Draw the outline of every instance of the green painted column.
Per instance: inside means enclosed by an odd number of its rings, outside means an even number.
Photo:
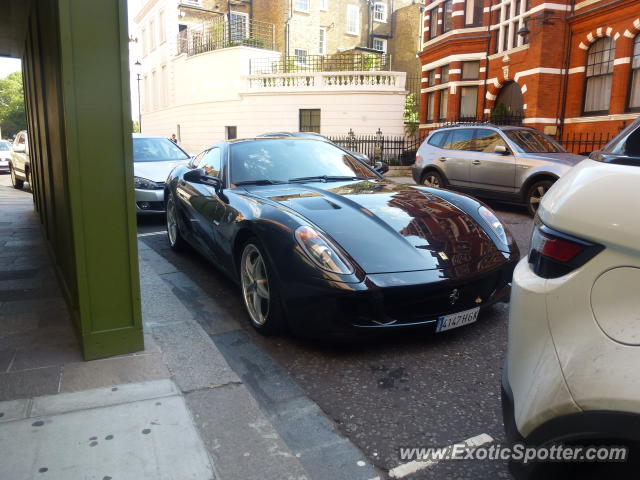
[[[53,255],[74,257],[57,259],[74,267],[74,273],[61,280],[76,284],[68,286],[85,358],[90,359],[126,353],[143,349],[134,197],[128,57],[127,11],[125,0],[58,0],[56,17],[40,16],[41,20],[56,22],[59,34],[60,80],[59,99],[64,159],[51,168],[62,171],[68,200],[70,250],[61,248],[59,239]],[[41,0],[34,3],[37,10],[52,2]],[[55,48],[42,43],[41,48]]]

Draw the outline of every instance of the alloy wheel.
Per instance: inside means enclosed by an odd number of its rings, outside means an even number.
[[[531,211],[534,213],[536,212],[538,208],[542,198],[548,190],[547,186],[542,184],[538,184],[531,192],[529,198],[529,203]]]
[[[439,177],[433,174],[427,174],[425,177],[424,181],[424,185],[428,187],[435,188],[440,188],[441,186]]]
[[[167,202],[166,222],[167,226],[167,230],[170,243],[173,247],[176,244],[178,231],[177,221],[175,208],[175,204],[171,195]]]
[[[264,260],[260,252],[256,246],[250,243],[245,248],[242,255],[241,266],[241,281],[244,301],[247,309],[252,321],[259,326],[264,326],[267,321],[269,313],[270,297],[269,283]]]

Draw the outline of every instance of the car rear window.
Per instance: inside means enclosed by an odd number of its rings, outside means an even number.
[[[429,138],[428,143],[433,146],[439,147],[441,148],[449,132],[448,131],[445,131],[441,132],[437,132],[435,133]]]

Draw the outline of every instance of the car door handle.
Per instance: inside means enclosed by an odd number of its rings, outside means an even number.
[[[472,164],[475,165],[479,165],[482,163],[478,160],[473,160]]]

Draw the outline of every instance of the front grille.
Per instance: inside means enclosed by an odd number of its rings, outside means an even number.
[[[164,202],[160,201],[139,201],[135,203],[137,204],[137,205],[141,210],[150,211],[162,211],[166,208]]]

